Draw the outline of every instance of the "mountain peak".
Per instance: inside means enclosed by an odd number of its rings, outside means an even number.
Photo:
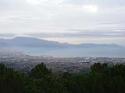
[[[116,56],[125,57],[125,47],[122,47],[118,45],[114,44],[81,44],[77,45],[61,43],[56,42],[52,41],[49,41],[37,38],[31,37],[16,37],[12,39],[0,39],[0,48],[15,48],[20,50],[24,50],[22,51],[33,54],[38,54],[52,56],[63,56],[65,57],[70,56],[70,57],[74,56],[78,56],[82,57],[83,56],[88,56],[86,57],[91,56],[89,57],[94,56],[103,57]]]

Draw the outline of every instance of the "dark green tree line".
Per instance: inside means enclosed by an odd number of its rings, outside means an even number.
[[[0,93],[125,93],[125,65],[119,64],[114,65],[110,66],[107,64],[96,63],[93,65],[92,65],[90,69],[92,69],[87,73],[67,73],[69,72],[61,73],[53,73],[51,70],[47,69],[46,65],[42,63],[32,69],[29,73],[25,74],[10,68],[7,68],[5,65],[1,64],[0,65]]]

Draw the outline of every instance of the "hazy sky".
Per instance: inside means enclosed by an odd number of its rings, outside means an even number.
[[[124,43],[125,39],[125,0],[0,0],[0,37],[11,37],[17,35],[25,35],[37,37],[61,42],[76,43],[113,43],[125,45]]]

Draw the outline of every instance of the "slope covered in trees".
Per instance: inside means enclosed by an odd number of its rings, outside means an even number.
[[[31,70],[29,73],[25,74],[14,70],[6,67],[5,65],[1,64],[0,65],[0,93],[125,93],[125,65],[121,65],[119,64],[110,66],[106,64],[103,64],[97,63],[92,66],[90,71],[89,72],[85,74],[81,73],[76,73],[72,74],[67,72],[63,73],[52,73],[51,70],[47,69],[45,65],[42,63],[41,63]]]

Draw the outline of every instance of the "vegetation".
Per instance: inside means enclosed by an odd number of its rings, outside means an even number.
[[[36,66],[36,67],[32,69],[30,73],[25,74],[6,67],[5,65],[1,64],[0,65],[0,93],[125,93],[125,65],[118,64],[116,65],[110,66],[106,64],[103,64],[97,63],[92,66],[90,71],[89,72],[85,74],[81,73],[72,74],[67,72],[63,73],[52,73],[50,69],[49,71],[43,63]]]

